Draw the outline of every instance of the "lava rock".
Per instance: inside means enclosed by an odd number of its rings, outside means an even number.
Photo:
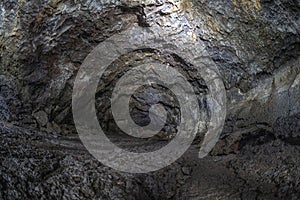
[[[41,127],[42,126],[46,126],[48,122],[48,117],[46,112],[42,111],[38,111],[38,112],[33,113],[33,115]]]

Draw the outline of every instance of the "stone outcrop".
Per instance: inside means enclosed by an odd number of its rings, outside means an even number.
[[[299,156],[300,132],[299,128],[300,98],[300,1],[276,0],[234,0],[230,1],[186,0],[98,0],[47,0],[43,1],[11,0],[1,0],[0,5],[0,91],[1,155],[0,197],[6,199],[35,198],[92,198],[115,199],[154,199],[217,198],[232,199],[241,197],[248,199],[253,194],[258,198],[297,198],[299,187]],[[224,84],[227,95],[227,115],[221,139],[208,157],[202,162],[193,157],[203,135],[200,134],[196,142],[180,161],[161,171],[146,175],[131,175],[116,172],[103,166],[91,157],[80,143],[73,123],[71,107],[73,84],[79,68],[88,54],[100,43],[106,39],[132,26],[149,27],[159,33],[166,32],[171,33],[172,37],[186,41],[184,48],[189,49],[193,43],[200,44],[217,67]],[[99,91],[96,95],[96,105],[100,122],[112,138],[118,138],[118,130],[110,113],[110,97],[114,82],[129,68],[143,63],[154,62],[170,65],[189,75],[188,79],[195,89],[203,110],[209,119],[210,108],[206,104],[206,95],[209,91],[204,80],[188,72],[194,67],[175,53],[154,49],[142,49],[130,53],[121,57],[113,63],[106,76],[99,83]],[[155,101],[163,102],[169,114],[168,123],[160,134],[158,139],[169,140],[176,129],[179,110],[178,102],[172,98],[171,92],[159,86],[143,88],[132,97],[132,115],[138,125],[149,124],[148,112],[150,105]],[[133,147],[133,140],[120,145]],[[158,140],[158,146],[165,141]]]

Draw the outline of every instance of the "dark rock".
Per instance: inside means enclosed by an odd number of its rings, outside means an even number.
[[[300,145],[300,115],[299,113],[285,118],[280,118],[276,121],[275,128],[275,136],[291,144],[298,145]]]
[[[6,121],[8,120],[10,115],[8,114],[10,113],[8,107],[6,103],[1,97],[0,95],[0,121]]]
[[[182,167],[182,169],[181,169],[184,175],[190,175],[192,170],[190,167]]]
[[[236,0],[230,1],[158,0],[131,1],[49,0],[39,1],[1,0],[0,5],[0,159],[0,199],[185,199],[250,199],[254,197],[258,199],[299,199],[299,164],[300,62],[300,1],[277,0],[253,1]],[[227,95],[227,112],[225,126],[219,142],[210,155],[200,161],[197,156],[198,150],[195,145],[176,163],[160,171],[143,175],[120,173],[106,167],[91,157],[74,134],[76,131],[71,110],[73,84],[78,70],[83,61],[93,48],[106,39],[134,25],[149,27],[158,34],[169,32],[175,41],[188,41],[184,47],[191,50],[191,45],[200,44],[217,66],[225,86]],[[136,141],[125,138],[112,117],[110,106],[110,98],[114,84],[129,69],[140,64],[152,62],[166,64],[177,69],[186,76],[197,94],[202,116],[205,120],[204,132],[199,134],[196,144],[200,143],[207,128],[212,110],[207,103],[206,95],[210,92],[203,78],[194,73],[196,68],[173,52],[151,49],[142,49],[122,56],[111,65],[104,76],[99,82],[96,98],[97,116],[101,125],[112,140],[117,142],[119,146],[137,151],[145,151],[141,145],[145,145],[145,149],[155,150],[165,144],[160,140],[153,145],[143,140],[133,148]],[[177,101],[168,89],[155,85],[141,89],[133,96],[130,107],[132,117],[137,124],[146,126],[149,122],[149,109],[152,104],[159,102],[164,105],[168,113],[167,123],[159,135],[159,139],[172,139],[179,123],[180,109]],[[210,65],[206,58],[202,58],[205,64]]]
[[[46,113],[43,111],[39,111],[34,113],[33,114],[33,115],[41,127],[42,126],[46,126],[48,122],[48,118],[47,113]]]

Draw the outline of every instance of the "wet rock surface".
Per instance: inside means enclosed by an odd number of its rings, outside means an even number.
[[[0,4],[0,128],[1,153],[0,199],[184,199],[299,199],[300,183],[300,132],[299,128],[300,70],[300,2],[283,0],[221,1],[191,0],[133,1],[47,0],[43,1],[3,0]],[[199,134],[195,142],[183,156],[172,165],[157,172],[146,174],[130,174],[118,172],[104,166],[90,155],[79,140],[73,121],[71,105],[73,84],[79,67],[93,48],[106,39],[132,26],[150,27],[159,33],[166,32],[186,43],[184,48],[189,49],[192,43],[200,43],[217,66],[225,86],[227,95],[227,112],[225,125],[220,140],[209,156],[199,160],[197,156],[204,132]],[[156,86],[142,88],[132,97],[131,114],[137,124],[142,125],[149,123],[149,108],[153,103],[161,102],[169,113],[167,123],[156,139],[150,140],[134,140],[125,138],[114,122],[110,109],[110,96],[115,82],[129,69],[140,64],[153,62],[167,64],[185,74],[197,93],[199,104],[208,121],[211,110],[206,103],[206,96],[209,92],[207,85],[203,79],[192,72],[195,67],[175,53],[154,49],[141,49],[122,56],[112,64],[98,86],[96,97],[97,117],[112,141],[118,142],[118,146],[134,150],[143,145],[154,150],[164,145],[172,138],[178,124],[180,112],[178,103],[171,92],[164,87]],[[138,151],[145,150],[142,146]]]

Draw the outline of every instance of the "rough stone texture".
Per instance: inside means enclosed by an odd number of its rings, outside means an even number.
[[[44,126],[47,125],[48,121],[47,113],[46,113],[43,111],[39,111],[35,113],[33,113],[33,117],[35,117],[35,118],[40,125],[40,126]]]
[[[198,148],[194,145],[174,164],[159,171],[147,174],[136,174],[120,173],[102,165],[87,152],[76,135],[63,136],[53,135],[43,132],[38,132],[23,128],[16,127],[2,122],[1,127],[1,144],[0,148],[1,156],[0,197],[4,199],[98,199],[254,199],[299,199],[299,189],[300,170],[299,165],[300,151],[299,146],[287,143],[279,139],[274,139],[272,134],[261,131],[253,133],[242,141],[238,154],[231,154],[220,156],[209,156],[203,159],[198,159]],[[135,147],[137,143],[130,143],[122,138],[121,143],[128,147]],[[113,138],[119,141],[120,138]]]
[[[165,1],[80,1],[75,2],[70,1],[2,1],[1,34],[1,73],[7,77],[14,77],[15,91],[26,108],[17,108],[14,114],[18,116],[22,113],[27,112],[29,117],[32,112],[43,110],[48,114],[50,123],[65,124],[72,124],[72,118],[70,107],[72,87],[76,71],[89,52],[99,43],[113,34],[125,29],[136,22],[141,26],[152,26],[158,30],[162,27],[166,31],[183,38],[202,41],[210,55],[218,66],[228,92],[229,108],[229,121],[239,121],[240,126],[249,126],[249,120],[272,127],[278,117],[290,116],[290,112],[298,113],[299,109],[298,97],[299,77],[299,36],[299,2],[277,1],[253,1],[249,2],[241,1],[197,1],[193,2],[175,0]],[[125,63],[136,64],[152,59],[182,68],[187,64],[184,60],[179,63],[169,55],[156,55],[161,52],[152,52],[152,57],[147,51],[143,54],[133,54],[115,64],[121,66]],[[281,107],[282,99],[287,99],[291,102]],[[26,118],[25,124],[35,120]],[[20,115],[16,121],[22,120]]]
[[[107,0],[96,1],[88,0],[1,0],[0,5],[0,111],[1,154],[0,199],[46,199],[53,198],[80,199],[84,198],[119,199],[262,199],[299,199],[299,162],[300,60],[300,22],[299,18],[300,4],[299,0],[235,0],[231,1],[185,0],[169,0],[121,1]],[[201,160],[197,158],[196,144],[175,164],[158,172],[142,175],[136,175],[120,173],[103,166],[90,156],[78,140],[72,120],[71,101],[73,83],[78,69],[85,58],[95,46],[107,38],[131,26],[132,24],[166,31],[184,40],[201,42],[218,67],[227,92],[227,118],[221,139],[208,158]],[[118,131],[109,112],[109,95],[112,89],[111,83],[124,73],[123,69],[147,62],[167,63],[185,72],[193,67],[176,55],[150,49],[133,52],[117,60],[111,67],[107,77],[100,83],[97,98],[98,117],[103,125],[118,142],[119,136],[113,135]],[[149,105],[158,99],[165,105],[171,117],[161,136],[168,139],[169,133],[174,131],[178,122],[178,104],[170,99],[171,94],[164,88],[152,87],[141,90],[133,97],[132,114],[138,124],[146,124],[149,120],[147,116]],[[208,92],[205,82],[201,78],[191,76],[188,78],[200,96]],[[135,142],[130,140],[119,145],[132,147]],[[209,114],[208,108],[204,103],[203,109]],[[158,141],[157,146],[165,144]]]

